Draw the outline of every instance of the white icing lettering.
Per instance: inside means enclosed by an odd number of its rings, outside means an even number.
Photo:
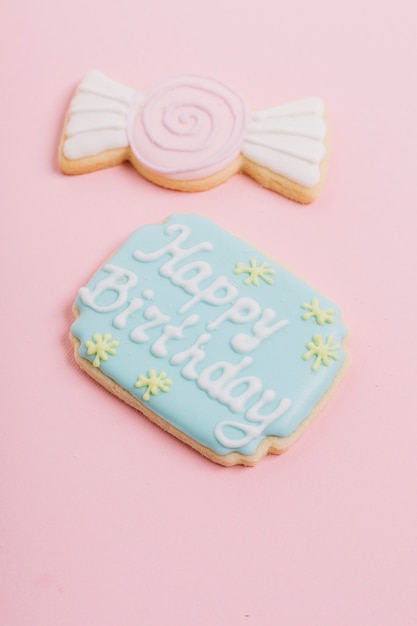
[[[220,422],[216,427],[214,433],[218,441],[226,448],[236,449],[247,444],[258,437],[262,431],[262,426],[257,425],[257,426],[230,420]],[[246,435],[239,438],[232,438],[227,436],[224,432],[224,428],[231,428],[240,432]]]
[[[156,305],[150,305],[143,313],[144,317],[150,321],[143,324],[139,325],[133,329],[130,335],[131,340],[135,342],[142,343],[148,341],[149,337],[145,331],[150,329],[164,324],[169,321],[170,321],[170,317],[161,312]]]
[[[200,283],[205,279],[212,275],[212,271],[211,266],[202,260],[201,262],[193,262],[186,264],[181,267],[171,275],[171,281],[172,283],[181,287],[188,293],[194,294],[198,292]],[[187,279],[185,276],[188,273],[193,273],[194,275]]]
[[[171,258],[160,266],[159,271],[160,275],[170,279],[173,284],[179,286],[188,293],[192,294],[193,298],[181,306],[178,310],[179,315],[185,312],[197,303],[201,302],[217,306],[230,302],[238,293],[237,288],[230,284],[226,276],[220,276],[205,288],[201,288],[201,283],[213,274],[211,266],[204,261],[194,261],[175,269],[177,263],[199,252],[213,250],[213,245],[207,241],[203,241],[189,248],[180,247],[189,237],[191,229],[185,225],[175,224],[165,228],[165,233],[169,234],[179,232],[178,236],[172,241],[153,252],[147,253],[137,249],[132,256],[137,260],[143,262],[150,262],[160,259],[168,254]],[[187,279],[186,274],[192,274]]]
[[[197,385],[211,397],[228,406],[231,411],[243,413],[245,409],[245,404],[256,394],[262,390],[262,382],[257,376],[246,376],[236,378],[236,374],[252,363],[252,357],[243,357],[239,363],[235,364],[224,361],[218,361],[204,368],[199,374],[194,367],[205,359],[205,353],[201,346],[210,340],[210,334],[204,333],[186,350],[176,354],[171,358],[170,363],[174,365],[181,364],[188,361],[181,371],[182,376],[189,380],[196,380]],[[264,406],[276,399],[276,393],[272,390],[267,390],[262,393],[261,399],[246,411],[245,417],[250,423],[228,420],[220,422],[215,429],[215,436],[223,446],[232,449],[240,448],[260,436],[266,428],[285,413],[291,405],[291,400],[287,398],[282,399],[274,410],[264,416],[260,412]],[[232,437],[227,435],[227,428],[243,433],[240,437]],[[240,393],[232,393],[240,390]]]
[[[182,368],[181,372],[184,378],[191,380],[198,378],[198,374],[194,367],[205,358],[205,352],[200,346],[206,343],[210,340],[210,336],[208,333],[204,333],[198,337],[194,344],[187,349],[172,356],[170,360],[170,363],[175,365],[184,363],[187,359],[191,360]]]
[[[235,365],[225,361],[218,361],[207,367],[199,375],[197,383],[200,388],[206,391],[211,398],[217,398],[222,387],[229,381],[234,378],[235,374],[248,365],[253,361],[250,357],[246,357],[237,364]],[[221,374],[214,378],[211,376],[217,372]]]
[[[228,303],[238,292],[237,288],[230,284],[226,276],[220,276],[203,290],[197,292],[194,297],[179,308],[178,312],[181,313],[185,312],[195,304],[199,302],[203,302],[210,305],[219,306]]]
[[[239,353],[245,353],[254,350],[263,340],[268,338],[277,331],[280,330],[289,324],[289,320],[281,320],[270,326],[268,326],[268,322],[271,322],[276,317],[276,313],[272,309],[268,308],[262,312],[261,319],[254,324],[251,330],[253,334],[253,336],[243,333],[237,333],[231,340],[231,344],[234,350]]]
[[[139,298],[133,298],[130,302],[126,309],[121,312],[115,316],[112,323],[118,329],[122,329],[126,327],[127,319],[128,317],[138,310],[143,306],[143,301]]]
[[[219,361],[205,368],[200,374],[197,381],[198,386],[207,392],[210,397],[218,400],[229,407],[234,412],[242,411],[247,400],[262,388],[262,382],[256,377],[252,376],[235,379],[235,377],[238,372],[252,363],[251,357],[245,357],[239,363],[235,365],[225,361]],[[245,388],[240,394],[233,396],[231,392],[241,386]],[[220,375],[214,378],[212,376],[220,371]]]
[[[181,244],[188,239],[191,229],[185,225],[173,224],[165,229],[165,233],[169,234],[179,232],[180,234],[171,242],[153,252],[148,253],[138,250],[133,253],[133,257],[138,261],[149,262],[159,259],[168,253],[172,258],[164,263],[159,270],[160,274],[165,277],[171,277],[173,273],[173,267],[177,262],[194,254],[200,251],[209,251],[213,249],[212,243],[206,242],[201,242],[196,245],[186,249],[181,248]]]
[[[82,287],[79,291],[79,296],[83,303],[87,306],[98,312],[107,312],[115,310],[125,304],[128,299],[129,289],[137,283],[137,276],[132,272],[123,268],[111,264],[107,264],[102,268],[110,275],[98,282],[93,291],[89,291],[88,287]],[[116,299],[111,304],[100,304],[99,298],[105,291],[116,292]]]
[[[265,415],[260,415],[259,411],[267,404],[274,401],[276,397],[276,393],[272,390],[266,390],[262,395],[261,399],[247,411],[246,418],[251,421],[262,421],[266,426],[268,425],[283,415],[291,405],[290,399],[284,398],[279,404],[276,409]]]
[[[185,337],[183,330],[188,327],[196,324],[200,318],[198,314],[188,316],[179,326],[166,325],[163,330],[163,334],[151,345],[151,353],[160,358],[167,356],[168,351],[166,347],[166,342],[171,339],[180,339]]]
[[[287,398],[282,399],[275,410],[266,415],[260,415],[259,410],[267,403],[272,401],[276,396],[275,392],[271,390],[267,390],[262,395],[261,399],[252,407],[247,412],[245,418],[258,424],[250,424],[229,420],[222,421],[215,427],[215,435],[218,441],[224,446],[231,449],[237,449],[249,443],[261,435],[268,426],[283,415],[291,407],[291,401]],[[232,429],[242,433],[242,436],[236,438],[228,436],[225,431],[227,429]]]
[[[214,330],[218,328],[223,321],[228,320],[238,324],[249,322],[259,315],[261,308],[258,302],[252,298],[248,297],[240,297],[233,303],[231,307],[214,320],[207,324],[207,330]]]
[[[232,411],[236,413],[244,411],[245,405],[248,400],[262,389],[263,386],[261,380],[255,376],[245,376],[233,380],[224,387],[220,392],[218,396],[218,400],[229,407]],[[242,386],[246,388],[238,394],[233,396],[234,391]]]
[[[235,413],[243,411],[247,400],[262,388],[262,382],[255,376],[246,376],[242,378],[235,378],[238,372],[252,363],[251,357],[245,357],[240,362],[235,365],[226,361],[218,361],[207,367],[203,370],[198,378],[197,383],[200,388],[207,392],[210,397],[215,399],[226,405]],[[246,389],[236,396],[232,396],[232,391],[242,386]],[[220,375],[214,378],[212,376],[220,371]]]

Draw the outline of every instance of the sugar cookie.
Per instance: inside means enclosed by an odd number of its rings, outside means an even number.
[[[298,202],[309,203],[319,195],[327,161],[327,132],[322,99],[314,97],[262,110],[252,110],[246,99],[225,84],[210,78],[192,75],[179,75],[159,82],[147,91],[140,93],[108,78],[98,71],[89,71],[80,83],[70,104],[60,147],[59,163],[62,171],[68,174],[81,174],[130,161],[142,176],[161,186],[182,191],[202,191],[222,183],[236,173],[241,172],[249,175],[262,185]]]
[[[205,218],[195,215],[175,215],[162,224],[140,227],[95,274],[86,286],[81,288],[75,303],[76,320],[71,329],[76,358],[81,367],[108,389],[163,428],[213,461],[228,466],[237,464],[254,465],[267,453],[280,454],[299,437],[319,411],[344,369],[345,353],[343,342],[346,331],[337,307],[325,297],[250,245],[236,238]]]

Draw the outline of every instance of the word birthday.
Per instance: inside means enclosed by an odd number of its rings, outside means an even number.
[[[276,392],[270,389],[263,390],[264,385],[258,376],[245,375],[243,371],[254,361],[249,354],[266,340],[289,324],[288,319],[278,319],[275,310],[263,307],[253,298],[239,295],[239,291],[225,275],[215,276],[211,264],[195,256],[213,251],[213,245],[208,241],[202,241],[190,247],[183,247],[192,232],[187,225],[173,224],[165,228],[166,235],[176,235],[167,244],[151,252],[134,250],[133,257],[140,264],[159,262],[158,274],[187,294],[187,298],[175,312],[181,323],[172,323],[172,317],[153,303],[154,293],[151,289],[144,289],[139,297],[131,297],[131,290],[138,284],[138,276],[130,270],[107,262],[102,269],[108,274],[98,282],[91,291],[87,286],[80,289],[79,296],[83,304],[100,313],[114,312],[111,324],[118,330],[128,329],[130,341],[139,344],[149,343],[150,352],[157,358],[168,358],[170,365],[181,366],[180,373],[184,379],[194,381],[209,397],[218,401],[229,408],[231,412],[243,414],[247,422],[228,420],[220,422],[215,429],[215,435],[220,444],[228,448],[235,449],[245,445],[259,437],[268,426],[283,415],[291,405],[290,399],[286,398],[276,401]],[[240,359],[236,364],[221,359],[207,365],[204,347],[211,339],[213,332],[228,321],[238,325],[249,325],[249,332],[235,332],[230,340],[230,346]],[[187,337],[191,328],[202,322],[200,314],[196,312],[197,305],[208,305],[210,309],[210,321],[205,322],[204,330],[187,349],[175,352],[175,341]],[[143,322],[134,326],[132,322],[133,314],[142,309]],[[213,308],[227,305],[226,309],[213,318]],[[158,336],[152,339],[149,332],[157,328]],[[111,302],[102,296],[108,292],[112,294]],[[276,406],[270,412],[264,413],[273,402]],[[260,399],[251,405],[251,400],[261,393]],[[230,436],[230,428],[235,436]]]

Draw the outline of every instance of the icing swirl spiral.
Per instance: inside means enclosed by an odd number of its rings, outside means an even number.
[[[171,179],[184,180],[203,178],[222,170],[239,155],[246,132],[250,116],[249,106],[241,96],[227,86],[215,80],[203,77],[186,75],[171,78],[159,83],[145,94],[138,94],[132,105],[128,121],[128,133],[131,149],[138,162],[148,169]]]

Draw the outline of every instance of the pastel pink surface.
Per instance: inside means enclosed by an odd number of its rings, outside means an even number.
[[[3,119],[1,165],[2,355],[0,567],[2,626],[48,626],[225,625],[412,626],[417,612],[415,585],[417,551],[415,354],[416,187],[414,183],[416,146],[414,61],[417,49],[414,6],[402,0],[396,7],[354,0],[345,11],[328,0],[294,2],[285,7],[269,0],[246,6],[236,0],[215,0],[203,6],[189,0],[140,3],[121,0],[115,7],[96,2],[46,2],[41,16],[35,5],[17,0],[3,11],[2,53]],[[334,399],[300,442],[282,457],[268,457],[256,469],[222,468],[206,461],[105,392],[75,367],[68,338],[73,298],[98,265],[141,223],[158,221],[175,212],[198,212],[258,246],[340,304],[350,329],[351,368]],[[262,108],[309,95],[321,95],[326,100],[330,121],[332,152],[328,177],[319,200],[307,207],[297,206],[240,175],[210,192],[189,195],[162,190],[141,178],[129,165],[78,177],[65,177],[57,169],[57,150],[66,107],[75,84],[92,66],[139,90],[172,73],[202,73],[232,86]]]

